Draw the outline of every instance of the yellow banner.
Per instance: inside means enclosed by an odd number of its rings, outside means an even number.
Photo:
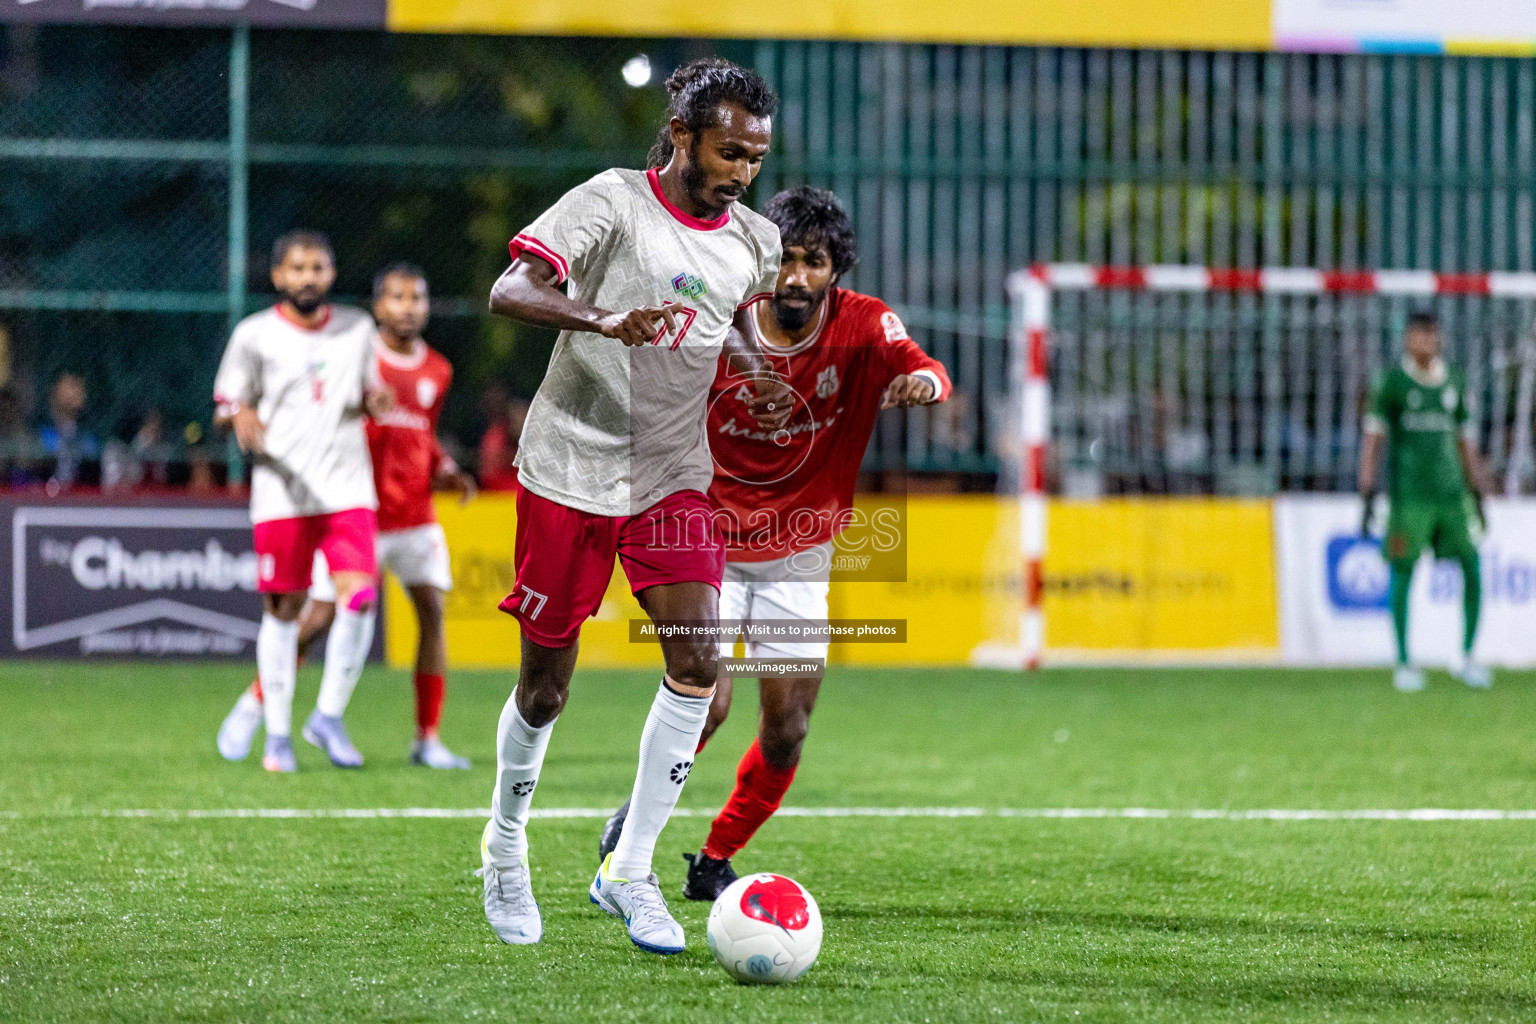
[[[1270,0],[954,0],[940,5],[924,0],[787,0],[772,4],[715,4],[673,0],[639,3],[621,0],[389,0],[388,24],[395,31],[656,37],[836,39],[1161,48],[1266,49],[1272,41]]]
[[[1059,657],[1077,652],[1100,654],[1154,652],[1174,654],[1219,652],[1227,656],[1268,656],[1278,651],[1279,633],[1271,503],[1264,501],[1183,499],[1142,499],[1093,502],[1054,502],[1050,510],[1044,610],[1047,650]]]
[[[1143,499],[1088,503],[1054,501],[1050,507],[1045,611],[1048,654],[1057,658],[1171,656],[1270,657],[1279,647],[1271,507],[1266,501]],[[1016,505],[990,496],[913,496],[905,505],[906,574],[903,582],[836,582],[832,587],[830,615],[842,619],[906,619],[907,643],[835,644],[829,657],[836,664],[949,665],[1007,661],[1007,649],[1017,643],[1020,568]],[[519,629],[496,605],[512,589],[515,506],[510,496],[491,494],[462,509],[451,498],[439,501],[438,512],[449,538],[456,586],[447,602],[450,663],[457,667],[512,667],[518,661]],[[631,642],[628,622],[643,615],[617,565],[601,610],[583,627],[581,661],[585,667],[661,667],[655,644]],[[408,667],[415,658],[416,627],[410,602],[392,580],[386,596],[386,648],[390,665]]]

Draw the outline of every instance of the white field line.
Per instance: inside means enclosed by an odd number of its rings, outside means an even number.
[[[1119,808],[841,807],[782,807],[776,812],[778,816],[812,818],[990,818],[1202,820],[1237,821],[1395,821],[1418,822],[1468,821],[1536,821],[1536,809],[1459,809],[1437,808],[1378,809],[1176,809],[1123,807]],[[482,819],[489,816],[490,808],[449,808],[409,807],[401,808],[224,808],[202,809],[153,808],[22,812],[0,810],[0,818],[133,818],[176,821],[183,820],[243,818],[256,819]],[[534,808],[531,817],[547,819],[603,819],[609,816],[611,808]],[[713,818],[714,810],[678,808],[673,816]]]

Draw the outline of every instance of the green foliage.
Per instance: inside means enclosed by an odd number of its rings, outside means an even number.
[[[665,111],[665,94],[657,85],[635,90],[622,83],[619,67],[644,48],[664,67],[680,52],[678,44],[655,41],[256,31],[250,46],[248,281],[252,311],[269,301],[268,248],[273,238],[297,226],[326,231],[337,247],[339,299],[366,302],[375,269],[405,258],[425,266],[441,304],[428,334],[458,365],[460,385],[450,395],[443,427],[472,445],[483,428],[477,395],[492,380],[530,395],[542,377],[554,336],[493,322],[484,309],[490,286],[507,264],[506,241],[567,189],[610,165],[639,166]],[[226,332],[217,308],[226,285],[229,184],[227,169],[229,32],[0,26],[0,139],[212,144],[193,157],[92,159],[0,160],[0,289],[24,294],[154,293],[166,312],[103,316],[25,308],[32,298],[0,314],[12,334],[35,410],[58,368],[76,365],[88,374],[93,426],[114,433],[145,408],[159,407],[175,420],[207,420],[211,413],[211,380]],[[104,342],[123,357],[102,354]]]

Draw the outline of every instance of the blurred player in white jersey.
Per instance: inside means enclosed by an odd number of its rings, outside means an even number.
[[[428,284],[423,271],[409,264],[393,264],[375,275],[373,313],[379,329],[375,349],[380,379],[394,396],[394,408],[366,425],[378,503],[377,559],[381,566],[395,574],[411,598],[420,626],[415,680],[417,734],[410,753],[411,763],[437,769],[468,769],[469,761],[446,748],[439,735],[445,688],[444,594],[453,587],[446,540],[431,502],[433,489],[457,490],[467,502],[475,492],[474,481],[456,465],[436,440],[436,427],[452,377],[452,365],[421,338],[429,313]],[[324,553],[316,550],[308,602],[302,615],[299,645],[301,655],[336,619],[337,594]],[[262,687],[258,678],[232,710],[220,730],[219,749],[230,760],[244,759],[261,720]],[[336,686],[327,700],[332,711],[345,706],[362,665],[334,666],[326,662]],[[326,751],[347,768],[362,763],[357,751],[333,745]]]
[[[746,337],[750,304],[773,291],[779,265],[779,235],[772,223],[737,204],[769,148],[775,97],[759,77],[723,60],[698,60],[679,69],[667,80],[671,113],[646,171],[608,170],[572,190],[511,241],[512,265],[491,291],[491,310],[519,321],[562,330],[545,377],[531,406],[520,444],[515,588],[501,605],[522,625],[521,671],[498,725],[497,781],[481,848],[485,915],[500,939],[515,944],[538,942],[543,930],[528,871],[526,827],[532,795],[555,721],[566,701],[582,622],[598,609],[618,556],[639,602],[653,620],[715,626],[724,550],[706,498],[713,471],[705,429],[709,391],[723,347],[754,392],[745,405],[770,429],[788,415],[788,389]],[[624,920],[633,943],[652,953],[683,951],[684,933],[667,909],[651,866],[655,842],[681,794],[714,691],[718,647],[712,636],[694,631],[661,639],[666,671],[644,727],[627,829],[590,884],[589,897],[601,909]]]
[[[740,380],[723,362],[712,390],[709,429],[716,470],[709,494],[726,535],[727,561],[720,602],[721,620],[762,624],[791,622],[825,629],[834,538],[848,525],[859,468],[880,410],[944,402],[952,390],[946,370],[911,339],[898,315],[879,299],[836,286],[857,259],[853,224],[832,193],[800,186],[775,195],[762,212],[779,227],[783,254],[774,297],[753,307],[753,337],[791,387],[795,409],[782,432],[765,432],[752,421]],[[827,642],[747,641],[746,654],[752,660],[781,659],[785,675],[761,677],[758,735],[739,764],[736,785],[698,854],[685,854],[690,865],[683,892],[688,899],[712,901],[737,877],[730,860],[777,809],[796,772],[825,665]],[[724,720],[731,702],[732,679],[720,679],[699,750]],[[621,807],[604,829],[598,849],[603,857],[619,840],[629,808]],[[735,637],[722,644],[722,658],[732,655]]]
[[[377,600],[374,542],[377,504],[364,424],[365,415],[381,415],[391,407],[391,396],[379,381],[373,349],[374,324],[365,312],[325,303],[336,274],[329,240],[314,232],[292,232],[274,243],[271,279],[280,296],[278,303],[241,321],[231,336],[214,382],[218,423],[232,425],[241,448],[254,456],[251,510],[264,612],[257,638],[257,664],[265,699],[262,707],[267,733],[263,766],[278,773],[297,770],[290,735],[300,616],[310,582],[315,551],[325,552],[341,606],[327,648],[327,674],[318,708],[305,725],[306,736],[332,754],[351,747],[338,717],[353,683],[371,642],[372,612]]]

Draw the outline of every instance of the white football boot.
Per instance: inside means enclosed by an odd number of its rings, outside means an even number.
[[[1468,687],[1478,689],[1489,689],[1493,684],[1493,675],[1491,669],[1487,666],[1476,662],[1468,658],[1452,672],[1453,676]]]
[[[610,873],[611,853],[602,862],[589,890],[589,900],[607,913],[625,921],[631,941],[642,950],[663,955],[681,953],[687,948],[683,929],[669,912],[656,875],[651,873],[645,879],[634,881],[612,877]]]
[[[542,921],[538,905],[533,896],[527,857],[513,867],[499,870],[494,866],[485,838],[492,824],[488,822],[482,834],[482,868],[474,873],[484,880],[483,901],[487,920],[501,942],[515,945],[538,943],[542,936]]]
[[[217,734],[217,747],[221,756],[230,761],[242,761],[249,755],[255,737],[263,722],[263,705],[248,692],[244,692],[222,723]]]
[[[425,739],[419,739],[413,742],[410,753],[410,763],[414,765],[443,770],[469,770],[472,763],[466,758],[455,754],[436,737],[432,737]]]
[[[1416,692],[1421,691],[1426,687],[1425,675],[1422,669],[1415,666],[1401,665],[1395,669],[1393,677],[1393,687],[1400,692]]]

